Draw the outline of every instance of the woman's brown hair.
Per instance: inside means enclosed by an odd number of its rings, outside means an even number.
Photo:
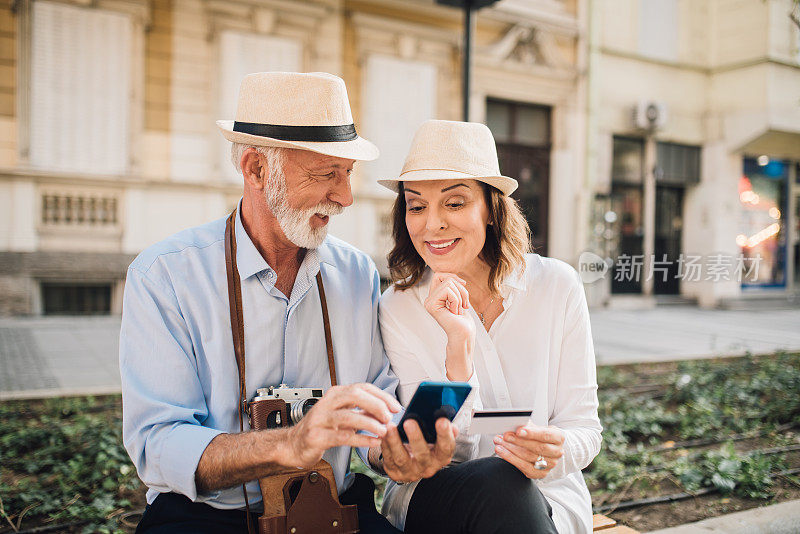
[[[485,201],[489,211],[489,224],[486,230],[486,240],[480,256],[490,267],[489,280],[489,288],[493,294],[499,294],[501,284],[506,277],[516,271],[524,269],[525,254],[530,251],[530,229],[516,201],[489,184],[480,182],[483,188]],[[406,204],[402,182],[400,182],[398,195],[393,206],[392,215],[394,246],[388,256],[388,262],[391,280],[399,290],[405,290],[415,285],[423,275],[426,265],[416,250],[411,240],[406,224]]]

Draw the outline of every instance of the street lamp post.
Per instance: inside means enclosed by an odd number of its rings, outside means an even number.
[[[464,121],[469,121],[469,116],[470,78],[472,41],[473,12],[493,4],[499,0],[435,0],[438,4],[462,8],[464,13],[464,33],[462,57],[462,116]]]

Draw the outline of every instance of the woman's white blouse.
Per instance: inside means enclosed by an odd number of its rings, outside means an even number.
[[[524,275],[509,277],[502,286],[503,311],[487,333],[473,309],[468,310],[475,320],[477,333],[474,352],[475,372],[470,379],[473,391],[455,421],[459,431],[454,462],[494,455],[493,436],[469,436],[468,431],[472,408],[532,408],[532,423],[542,426],[554,425],[565,433],[564,456],[545,478],[535,482],[553,508],[553,518],[559,534],[592,533],[591,499],[581,472],[600,451],[602,426],[599,421],[595,361],[589,314],[582,282],[574,267],[557,259],[527,254]],[[446,381],[445,360],[446,334],[423,307],[429,291],[432,272],[428,269],[417,285],[405,291],[397,291],[391,286],[382,296],[379,309],[380,327],[387,356],[400,381],[397,392],[401,403],[407,405],[420,382],[427,380]],[[383,512],[396,527],[403,529],[408,505],[417,484],[398,485],[390,481],[385,492]]]

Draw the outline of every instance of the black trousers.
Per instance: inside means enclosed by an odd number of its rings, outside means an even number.
[[[494,533],[557,534],[550,505],[534,483],[508,462],[496,457],[489,457],[466,462],[443,469],[431,478],[422,480],[415,489],[408,508],[404,532],[411,534],[435,533],[440,534],[487,534]]]
[[[247,534],[246,512],[239,510],[221,510],[204,503],[195,503],[183,495],[175,493],[163,493],[147,506],[135,534]],[[400,533],[385,518],[376,511],[374,503],[374,485],[371,479],[364,474],[356,473],[354,482],[349,489],[340,495],[340,502],[345,505],[357,504],[360,530],[362,534],[395,534]],[[251,513],[253,524],[257,526],[257,514]]]

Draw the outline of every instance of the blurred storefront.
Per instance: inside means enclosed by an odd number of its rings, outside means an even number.
[[[695,302],[702,306],[742,307],[752,303],[783,305],[798,301],[798,194],[797,164],[800,154],[800,28],[786,15],[793,9],[790,0],[745,3],[732,0],[709,2],[615,0],[607,2],[590,2],[587,178],[594,195],[586,249],[605,259],[610,266],[606,279],[586,286],[591,304],[636,308]]]

